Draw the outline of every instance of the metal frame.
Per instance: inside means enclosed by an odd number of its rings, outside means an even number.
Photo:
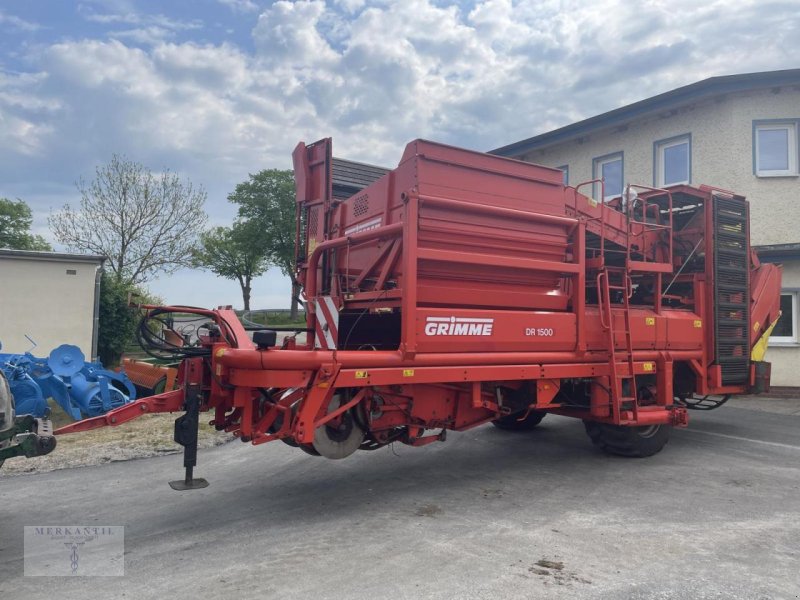
[[[425,430],[464,430],[512,413],[540,410],[603,423],[626,426],[687,425],[687,410],[674,402],[674,377],[679,363],[691,368],[696,394],[743,393],[750,385],[724,386],[714,362],[714,279],[713,246],[707,246],[700,270],[678,272],[680,295],[663,298],[662,274],[672,275],[679,261],[692,259],[686,247],[713,235],[712,198],[723,191],[681,185],[665,190],[641,186],[636,206],[594,201],[577,192],[584,185],[604,183],[597,179],[575,187],[563,186],[560,171],[418,140],[409,144],[399,167],[357,194],[369,208],[356,216],[347,201],[332,202],[330,185],[331,140],[295,149],[298,216],[310,205],[325,210],[314,232],[298,217],[298,247],[308,249],[297,265],[307,304],[305,344],[289,337],[281,347],[256,347],[229,308],[210,311],[180,307],[143,307],[147,310],[198,313],[213,319],[222,335],[200,338],[207,357],[186,359],[180,379],[182,389],[136,402],[116,411],[60,429],[61,433],[118,424],[150,411],[171,412],[187,405],[187,386],[202,386],[199,410],[214,410],[214,425],[256,445],[280,439],[311,450],[320,431],[339,426],[348,414],[363,423],[367,450],[396,440],[416,446],[443,439],[443,434],[424,435]],[[369,318],[382,336],[397,332],[396,346],[351,346],[345,336],[332,348],[316,348],[313,334],[318,324],[314,306],[324,296],[343,313]],[[752,309],[765,328],[776,319],[780,278],[777,266],[755,264],[757,293]],[[674,214],[690,206],[692,226],[674,232]],[[569,385],[585,386],[578,396],[566,396]],[[672,246],[676,235],[682,236],[680,246]]]

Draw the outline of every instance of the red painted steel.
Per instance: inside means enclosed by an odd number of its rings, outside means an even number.
[[[297,274],[307,302],[306,340],[292,336],[279,347],[255,347],[231,310],[205,311],[172,306],[160,311],[195,312],[213,319],[225,335],[200,339],[208,352],[202,409],[215,411],[214,424],[256,444],[279,439],[335,459],[355,448],[371,449],[397,440],[417,447],[445,437],[427,430],[463,430],[511,414],[524,418],[534,409],[608,424],[638,427],[687,425],[686,401],[695,395],[747,393],[755,379],[731,381],[739,372],[723,366],[726,360],[749,361],[749,350],[779,316],[780,268],[760,263],[749,248],[746,200],[731,193],[707,187],[674,186],[666,190],[630,185],[624,197],[600,203],[563,184],[561,171],[420,140],[409,143],[397,168],[344,201],[333,198],[331,139],[298,145],[293,154],[297,187]],[[715,300],[715,285],[725,278],[726,286],[747,285],[732,300],[746,302],[751,331],[747,336],[747,356],[713,332],[723,324],[737,336],[743,316],[738,304],[722,305]],[[99,426],[138,409],[124,408],[70,430]],[[162,394],[163,409],[176,409],[175,395]]]

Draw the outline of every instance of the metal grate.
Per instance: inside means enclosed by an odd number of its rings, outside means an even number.
[[[714,309],[715,349],[716,363],[722,367],[722,385],[735,385],[747,383],[749,375],[749,310],[748,301],[749,279],[749,262],[747,252],[748,233],[747,228],[747,205],[743,199],[715,196],[713,200],[714,236],[714,283],[716,303]]]
[[[359,217],[367,213],[369,208],[368,197],[366,194],[356,197],[353,203],[353,217]]]
[[[310,210],[308,225],[308,234],[310,238],[315,237],[317,233],[318,221],[318,214],[319,210],[316,206]]]

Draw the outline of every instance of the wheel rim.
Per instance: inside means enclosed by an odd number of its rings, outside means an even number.
[[[648,438],[652,437],[657,433],[660,428],[660,425],[653,425],[649,426],[645,426],[637,429],[638,435],[643,438]]]
[[[365,437],[365,431],[358,426],[349,411],[340,416],[336,425],[324,425],[316,429],[312,447],[322,456],[332,459],[339,459],[347,457],[359,448]],[[337,394],[332,398],[327,411],[332,412],[346,402],[346,398]]]

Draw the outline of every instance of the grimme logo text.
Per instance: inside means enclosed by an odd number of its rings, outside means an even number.
[[[489,318],[475,318],[457,317],[453,316],[451,317],[427,317],[425,328],[425,335],[430,336],[491,336],[493,328],[493,319]]]

